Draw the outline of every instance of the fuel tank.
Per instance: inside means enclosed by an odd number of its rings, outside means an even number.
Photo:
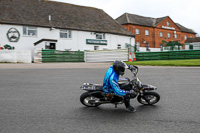
[[[118,85],[119,83],[120,89],[129,91],[130,89],[131,91],[132,87],[129,82],[130,82],[130,79],[128,78],[119,78]]]

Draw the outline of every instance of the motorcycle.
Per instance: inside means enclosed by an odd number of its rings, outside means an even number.
[[[145,105],[152,105],[157,103],[160,99],[160,95],[156,92],[154,91],[158,89],[155,86],[151,85],[143,85],[137,76],[139,69],[137,66],[132,66],[135,68],[132,72],[132,80],[131,80],[128,78],[120,78],[118,82],[119,85],[121,90],[125,90],[127,91],[134,90],[135,92],[135,94],[130,95],[130,98],[133,99],[137,97],[137,101],[142,104]],[[80,88],[85,91],[80,97],[80,102],[84,105],[88,107],[96,107],[102,104],[106,104],[111,103],[109,104],[114,104],[116,109],[118,104],[123,104],[124,102],[124,98],[123,96],[119,96],[114,93],[106,94],[108,93],[103,92],[103,85],[98,84],[84,83]]]

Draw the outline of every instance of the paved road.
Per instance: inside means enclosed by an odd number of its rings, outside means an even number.
[[[137,112],[133,113],[128,113],[122,104],[116,110],[113,105],[104,105],[97,108],[88,108],[83,106],[79,101],[79,97],[83,91],[79,89],[80,85],[84,82],[88,82],[101,83],[108,64],[104,67],[96,68],[96,64],[93,68],[59,68],[51,67],[46,69],[42,68],[35,68],[27,69],[18,68],[0,69],[0,133],[69,133],[84,132],[98,133],[102,132],[117,133],[128,132],[145,133],[196,133],[200,132],[200,97],[199,99],[200,91],[199,86],[200,76],[199,78],[200,68],[167,67],[140,67],[139,76],[143,83],[149,83],[158,87],[158,92],[161,96],[161,100],[156,106],[141,106],[136,100],[132,100],[132,105],[136,106]],[[126,73],[125,77],[130,77],[130,73]]]

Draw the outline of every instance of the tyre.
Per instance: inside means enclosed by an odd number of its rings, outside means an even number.
[[[137,98],[138,102],[145,105],[152,105],[156,103],[160,100],[160,95],[158,93],[154,92],[144,92],[142,97],[140,94]],[[148,101],[149,102],[146,101],[147,99]]]
[[[96,107],[100,105],[100,99],[91,95],[90,96],[88,92],[86,92],[84,93],[80,96],[80,102],[84,105],[88,107]]]

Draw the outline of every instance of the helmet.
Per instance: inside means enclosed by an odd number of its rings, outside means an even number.
[[[122,76],[124,75],[125,69],[125,68],[129,68],[128,67],[123,61],[116,60],[115,62],[114,60],[113,68],[115,72]]]

